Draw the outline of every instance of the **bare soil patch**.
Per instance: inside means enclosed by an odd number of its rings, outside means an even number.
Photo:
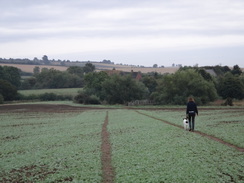
[[[6,173],[2,172],[3,175],[1,175],[3,182],[13,182],[24,183],[28,180],[30,183],[42,180],[44,180],[48,175],[56,173],[57,169],[51,169],[51,170],[45,165],[38,165],[40,166],[35,165],[31,165],[29,166],[25,166],[18,169],[13,169],[8,173]]]
[[[17,113],[32,112],[37,112],[56,113],[60,113],[77,112],[81,112],[87,110],[106,110],[117,109],[115,108],[94,107],[86,106],[88,107],[82,106],[73,106],[61,104],[3,104],[5,105],[0,105],[0,113],[9,113],[13,112]],[[176,108],[164,107],[160,108],[150,107],[129,107],[127,106],[123,108],[125,109],[132,110],[154,110],[152,111],[161,110],[179,111],[183,111],[186,109],[182,107]],[[226,110],[225,108],[221,108],[215,107],[217,108],[211,107],[213,108],[201,108],[202,111],[207,110]],[[237,108],[233,107],[228,109],[228,110],[232,110],[234,112],[243,112],[243,108]],[[122,107],[118,107],[119,110]]]
[[[102,176],[102,182],[105,183],[113,183],[114,181],[115,176],[114,169],[112,166],[112,159],[111,150],[111,146],[109,138],[109,133],[107,129],[108,121],[108,112],[107,112],[105,120],[103,125],[102,128],[101,136],[102,138],[101,150],[102,154],[101,158],[102,168],[103,175]]]
[[[86,110],[103,109],[105,108],[87,107],[71,106],[67,105],[63,105],[57,104],[58,105],[52,104],[12,104],[10,105],[0,105],[0,113],[9,113],[13,112],[17,113],[30,112],[41,112],[54,113],[79,112]]]
[[[1,66],[9,66],[16,67],[20,69],[25,72],[28,72],[33,73],[33,69],[36,67],[39,67],[40,69],[45,68],[52,69],[52,68],[56,70],[65,71],[66,71],[68,67],[64,66],[44,65],[35,65],[19,64],[8,64],[0,63]]]

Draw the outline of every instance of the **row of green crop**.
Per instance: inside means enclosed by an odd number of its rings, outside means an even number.
[[[119,109],[119,110],[112,109],[108,111],[110,141],[112,146],[112,165],[115,169],[115,182],[137,183],[180,182],[242,182],[243,178],[244,158],[243,153],[217,142],[201,136],[167,124],[155,119],[139,114],[132,110]],[[102,178],[101,161],[101,135],[102,125],[105,119],[106,113],[105,109],[97,111],[86,111],[78,113],[15,113],[10,113],[0,114],[0,156],[1,160],[0,169],[0,182],[17,182],[21,179],[26,182],[101,182]],[[160,110],[152,111],[140,110],[140,112],[169,121],[173,123],[182,124],[181,116],[181,112]],[[199,116],[196,130],[200,130],[208,133],[209,128],[200,126],[200,119],[208,118],[207,116],[216,116],[215,122],[212,117],[213,124],[218,123],[217,120],[226,122],[228,115],[231,119],[231,114],[226,111],[220,110],[213,112],[209,110],[201,113],[201,118]],[[231,131],[224,131],[224,137],[228,139],[234,138]],[[243,138],[242,134],[236,132],[236,139]],[[242,115],[242,113],[236,111],[236,114]]]
[[[82,88],[63,88],[61,89],[41,89],[25,90],[18,90],[19,93],[27,96],[30,95],[38,95],[46,93],[54,93],[58,95],[69,95],[73,96],[77,95],[78,92],[82,90]]]
[[[0,170],[0,182],[63,182],[66,180],[70,180],[80,182],[100,182],[101,178],[100,154],[100,143],[101,145],[100,135],[101,127],[105,117],[105,112],[85,112],[83,113],[60,113],[56,114],[40,113],[6,114],[0,114],[1,128],[0,127],[1,149],[0,155],[1,159]]]
[[[72,101],[77,94],[78,96],[78,92],[81,91],[81,88],[66,88],[64,89],[48,89],[30,90],[19,90],[18,93],[19,93],[17,98],[15,99],[20,100],[30,100],[51,101],[63,101],[68,100]]]

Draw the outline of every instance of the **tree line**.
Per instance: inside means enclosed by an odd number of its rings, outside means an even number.
[[[155,104],[163,104],[182,105],[186,103],[186,98],[193,95],[198,105],[206,104],[219,98],[228,99],[228,105],[232,105],[232,99],[243,99],[244,95],[244,75],[238,65],[235,65],[232,70],[225,67],[216,66],[219,71],[216,77],[211,75],[203,68],[181,67],[176,73],[161,75],[157,73],[145,74],[139,82],[128,75],[126,76],[113,75],[109,76],[105,73],[90,73],[85,76],[85,82],[86,84],[83,91],[80,95],[80,99],[90,96],[97,97],[101,101],[105,101],[110,104],[114,104],[118,103],[122,104],[126,104],[131,101],[136,100],[142,100],[147,99],[151,101]],[[85,99],[80,100],[85,102]]]
[[[25,59],[17,58],[10,58],[8,59],[4,58],[0,58],[0,63],[15,64],[19,64],[36,65],[53,65],[68,66],[73,64],[71,63],[78,63],[79,66],[84,66],[85,64],[86,63],[90,61],[79,61],[61,60],[60,59],[56,60],[54,59],[50,60],[47,55],[43,55],[41,59],[39,59],[36,57],[32,58],[34,59],[23,58]],[[99,62],[109,64],[114,64],[114,62],[105,59]]]
[[[139,100],[149,100],[155,104],[163,104],[182,105],[186,103],[186,97],[193,96],[199,105],[203,105],[220,98],[226,99],[226,105],[232,105],[232,99],[244,99],[244,75],[238,65],[234,65],[233,70],[226,66],[222,67],[223,66],[208,67],[207,69],[215,70],[216,76],[213,76],[208,73],[205,68],[191,67],[181,67],[175,74],[163,74],[153,73],[143,74],[140,80],[136,79],[132,73],[126,73],[109,74],[103,71],[99,72],[95,72],[95,66],[88,62],[84,67],[74,66],[69,67],[66,71],[59,71],[54,69],[50,69],[35,67],[33,76],[29,78],[22,80],[20,75],[21,71],[14,67],[0,66],[0,100],[5,101],[21,99],[17,91],[19,89],[32,89],[55,88],[73,88],[78,87],[83,89],[74,99],[77,103],[94,104],[104,103],[109,104],[127,104],[132,101]],[[42,96],[46,99],[56,97],[53,95]]]

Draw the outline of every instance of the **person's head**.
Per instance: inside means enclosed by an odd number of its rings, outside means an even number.
[[[190,103],[191,101],[194,102],[194,98],[193,97],[189,97],[188,100]]]

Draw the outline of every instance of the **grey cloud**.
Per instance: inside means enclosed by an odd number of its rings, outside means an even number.
[[[213,38],[223,36],[244,36],[244,1],[240,0],[208,0],[204,1],[186,0],[173,0],[169,1],[165,0],[106,0],[102,1],[98,0],[37,0],[0,0],[1,13],[0,20],[0,45],[9,42],[13,43],[18,41],[35,40],[36,41],[55,38],[60,39],[69,39],[96,38],[105,39],[110,38],[118,40],[136,37],[143,39],[157,38],[158,37],[162,40],[166,37],[170,38],[179,37],[195,37],[200,36]]]

